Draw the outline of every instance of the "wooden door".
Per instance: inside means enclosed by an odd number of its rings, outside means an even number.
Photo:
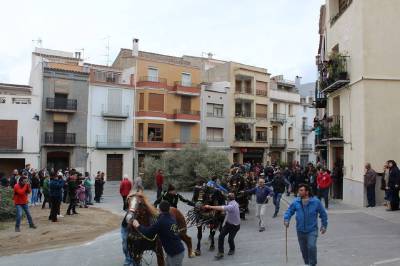
[[[107,180],[111,180],[117,181],[122,180],[123,162],[123,155],[121,154],[107,154]]]

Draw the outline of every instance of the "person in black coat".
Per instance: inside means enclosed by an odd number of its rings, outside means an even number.
[[[390,160],[388,161],[389,173],[389,178],[387,186],[388,188],[390,205],[390,209],[387,210],[389,211],[394,211],[399,210],[399,200],[400,180],[400,171],[395,161],[394,160]]]
[[[70,178],[68,182],[68,194],[70,202],[67,210],[67,215],[71,215],[71,210],[72,212],[72,214],[78,214],[75,209],[77,204],[76,191],[78,186],[77,181],[77,175],[71,175]]]

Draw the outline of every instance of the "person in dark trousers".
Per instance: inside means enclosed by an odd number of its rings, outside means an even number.
[[[46,205],[47,202],[49,206],[49,208],[51,208],[50,191],[49,185],[50,183],[50,177],[49,177],[46,172],[46,176],[44,178],[42,188],[43,195],[44,197],[42,205],[42,209],[44,209]],[[54,173],[53,174],[54,176]]]
[[[364,177],[364,186],[366,187],[367,197],[368,205],[367,203],[367,208],[370,207],[375,207],[376,204],[375,195],[376,182],[377,174],[371,167],[371,164],[369,163],[368,162],[365,166],[365,172],[366,170]]]
[[[389,177],[387,186],[389,195],[388,195],[390,203],[390,209],[387,210],[389,211],[394,211],[399,210],[399,199],[400,179],[400,171],[395,161],[394,160],[390,160],[388,161],[389,173]]]
[[[133,216],[129,211],[127,211],[121,223],[121,232],[122,246],[122,250],[125,258],[124,261],[124,266],[130,266],[135,265],[134,261],[130,254],[128,250],[128,240],[127,242],[129,232],[128,225],[128,224],[132,222],[131,220]]]
[[[35,206],[38,201],[38,195],[40,188],[40,181],[38,176],[34,171],[31,175],[31,186],[32,190],[31,199],[31,204]]]
[[[103,172],[101,172],[100,177],[100,200],[102,197],[104,192],[105,178],[105,173]]]
[[[322,223],[320,230],[321,234],[325,234],[328,224],[328,217],[326,212],[319,199],[310,196],[310,187],[305,184],[300,184],[298,193],[299,195],[290,205],[284,216],[284,223],[285,227],[289,227],[290,220],[293,215],[296,214],[296,227],[299,245],[305,265],[313,266],[317,265],[317,249],[318,225],[318,215],[320,218]]]
[[[23,176],[19,178],[18,182],[14,187],[14,194],[13,198],[16,209],[16,217],[15,232],[20,232],[20,225],[22,217],[22,211],[24,211],[28,220],[28,221],[30,228],[31,228],[35,229],[36,227],[33,222],[29,209],[28,202],[28,195],[31,191],[28,178],[27,179],[27,174],[24,174]]]
[[[329,206],[329,189],[332,183],[332,179],[327,169],[326,168],[322,168],[324,169],[321,169],[319,173],[318,172],[317,181],[318,197],[320,200],[324,197],[325,207],[327,210]]]
[[[175,186],[169,183],[167,191],[164,191],[158,199],[154,202],[154,206],[157,207],[158,203],[159,205],[161,201],[168,201],[171,207],[177,208],[177,207],[179,200],[189,205],[190,206],[194,206],[194,203],[193,203],[189,200],[186,199],[182,196],[176,192]]]
[[[70,200],[66,215],[71,215],[71,210],[72,212],[72,214],[78,214],[75,209],[77,204],[76,191],[78,186],[77,183],[77,177],[76,175],[72,175],[69,180],[68,182],[68,186],[69,200]]]
[[[64,181],[61,175],[57,175],[53,172],[51,172],[50,175],[49,187],[50,205],[50,212],[49,219],[53,222],[57,222],[57,216],[60,212],[60,206],[62,199],[62,190],[64,186]]]
[[[163,189],[163,185],[164,181],[163,171],[160,169],[159,169],[156,174],[155,178],[157,189],[157,200],[160,197]]]
[[[94,199],[96,203],[100,203],[101,193],[102,186],[102,182],[100,174],[100,172],[99,171],[95,179],[95,185],[94,183],[95,189],[95,195]]]
[[[280,207],[280,203],[282,196],[285,191],[285,189],[288,185],[290,188],[290,184],[288,180],[279,172],[277,172],[274,177],[273,181],[267,184],[273,187],[273,203],[275,207],[275,211],[273,217],[274,218],[276,218],[279,212]]]
[[[226,221],[220,233],[218,240],[218,254],[214,257],[218,260],[224,258],[224,241],[227,234],[228,236],[228,241],[230,249],[229,250],[228,255],[234,255],[235,251],[235,246],[234,239],[237,233],[240,229],[240,215],[239,204],[235,200],[235,193],[228,193],[228,204],[224,206],[215,206],[205,205],[204,208],[219,211],[224,211],[226,214]]]
[[[123,209],[125,212],[128,208],[127,197],[129,194],[132,188],[132,184],[128,178],[127,174],[126,176],[125,174],[122,181],[121,179],[120,186],[120,194],[122,198],[123,202]]]
[[[154,237],[154,235],[158,235],[160,239],[162,245],[167,255],[166,262],[166,266],[181,266],[183,261],[184,255],[184,247],[181,240],[179,236],[178,226],[175,219],[169,214],[170,204],[166,201],[162,201],[159,206],[161,213],[159,216],[157,221],[152,225],[148,227],[139,224],[138,220],[134,220],[132,223],[135,228],[148,237]]]

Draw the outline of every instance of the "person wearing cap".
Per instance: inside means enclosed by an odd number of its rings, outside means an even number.
[[[156,222],[152,225],[148,227],[139,224],[137,220],[133,220],[132,225],[139,231],[147,237],[151,238],[158,234],[162,245],[167,255],[166,260],[166,266],[181,266],[183,262],[184,254],[184,250],[185,250],[180,237],[177,223],[175,219],[171,216],[169,212],[170,208],[170,204],[166,201],[161,201],[159,205],[160,214]]]
[[[123,179],[120,183],[120,194],[122,198],[123,202],[123,210],[126,211],[128,207],[127,200],[126,200],[132,188],[132,184],[128,178],[128,175],[125,174],[123,177]]]
[[[177,208],[177,207],[179,200],[189,205],[190,206],[194,206],[194,203],[193,203],[189,200],[185,198],[176,192],[175,186],[169,183],[167,191],[164,191],[158,199],[154,202],[154,206],[157,207],[158,203],[159,205],[162,200],[168,201],[171,207]]]
[[[31,191],[28,178],[26,173],[24,173],[22,177],[19,178],[18,182],[14,187],[14,194],[13,198],[16,209],[16,217],[15,232],[20,232],[20,225],[22,217],[22,211],[24,211],[28,220],[28,221],[30,228],[31,228],[35,229],[36,227],[33,222],[29,209],[28,202],[28,195]]]

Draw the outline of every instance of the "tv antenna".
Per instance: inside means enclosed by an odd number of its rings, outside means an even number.
[[[35,45],[33,46],[37,46],[41,48],[42,48],[42,45],[43,41],[39,36],[38,39],[34,40],[32,40],[32,43]]]
[[[102,39],[105,40],[106,40],[106,44],[105,48],[106,50],[106,54],[104,55],[106,58],[106,66],[109,66],[110,62],[110,38],[112,38],[108,35],[104,38]]]

